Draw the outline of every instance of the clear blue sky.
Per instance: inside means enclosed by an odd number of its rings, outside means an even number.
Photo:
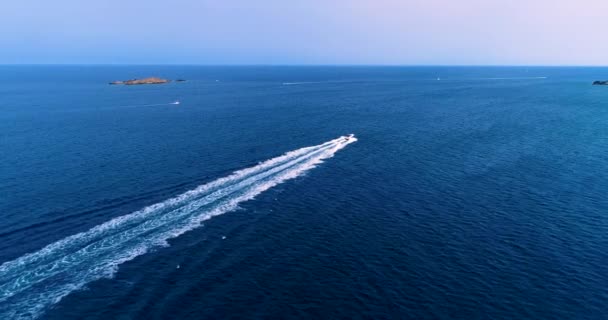
[[[602,0],[215,0],[4,0],[0,8],[0,64],[29,63],[254,64],[388,64],[425,65],[449,64],[480,65],[608,65],[608,1]]]

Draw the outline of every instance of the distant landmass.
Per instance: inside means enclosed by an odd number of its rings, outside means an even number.
[[[593,85],[608,85],[608,81],[595,81],[594,80]]]
[[[149,78],[139,79],[134,79],[122,81],[115,81],[108,83],[111,85],[133,85],[154,84],[163,84],[171,82],[171,80],[164,79],[156,77],[147,77]],[[176,82],[183,82],[186,80],[181,79],[177,79]]]

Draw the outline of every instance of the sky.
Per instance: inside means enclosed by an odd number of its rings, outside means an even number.
[[[215,0],[4,0],[0,6],[0,64],[196,64],[217,65],[246,64],[282,65],[572,65],[608,65],[608,1],[601,0]]]

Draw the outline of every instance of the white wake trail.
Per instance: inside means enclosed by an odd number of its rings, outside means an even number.
[[[285,181],[301,175],[349,144],[358,140],[352,135],[341,137],[316,146],[298,149],[198,187],[173,198],[124,216],[118,217],[84,232],[66,238],[51,244],[40,250],[0,265],[0,318],[21,319],[36,318],[47,308],[71,292],[81,288],[90,282],[105,277],[111,277],[116,271],[119,265],[147,252],[152,248],[166,245],[168,240],[200,226],[201,222],[216,216],[236,209],[239,203],[249,200],[264,191]]]

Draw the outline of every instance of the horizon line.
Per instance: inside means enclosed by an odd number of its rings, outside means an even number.
[[[0,63],[0,66],[114,66],[118,67],[123,66],[189,66],[212,67],[533,67],[559,67],[602,68],[608,68],[608,64],[604,65],[566,64],[562,65],[556,64],[549,64],[545,65],[541,64],[237,64],[216,64],[194,63]]]

